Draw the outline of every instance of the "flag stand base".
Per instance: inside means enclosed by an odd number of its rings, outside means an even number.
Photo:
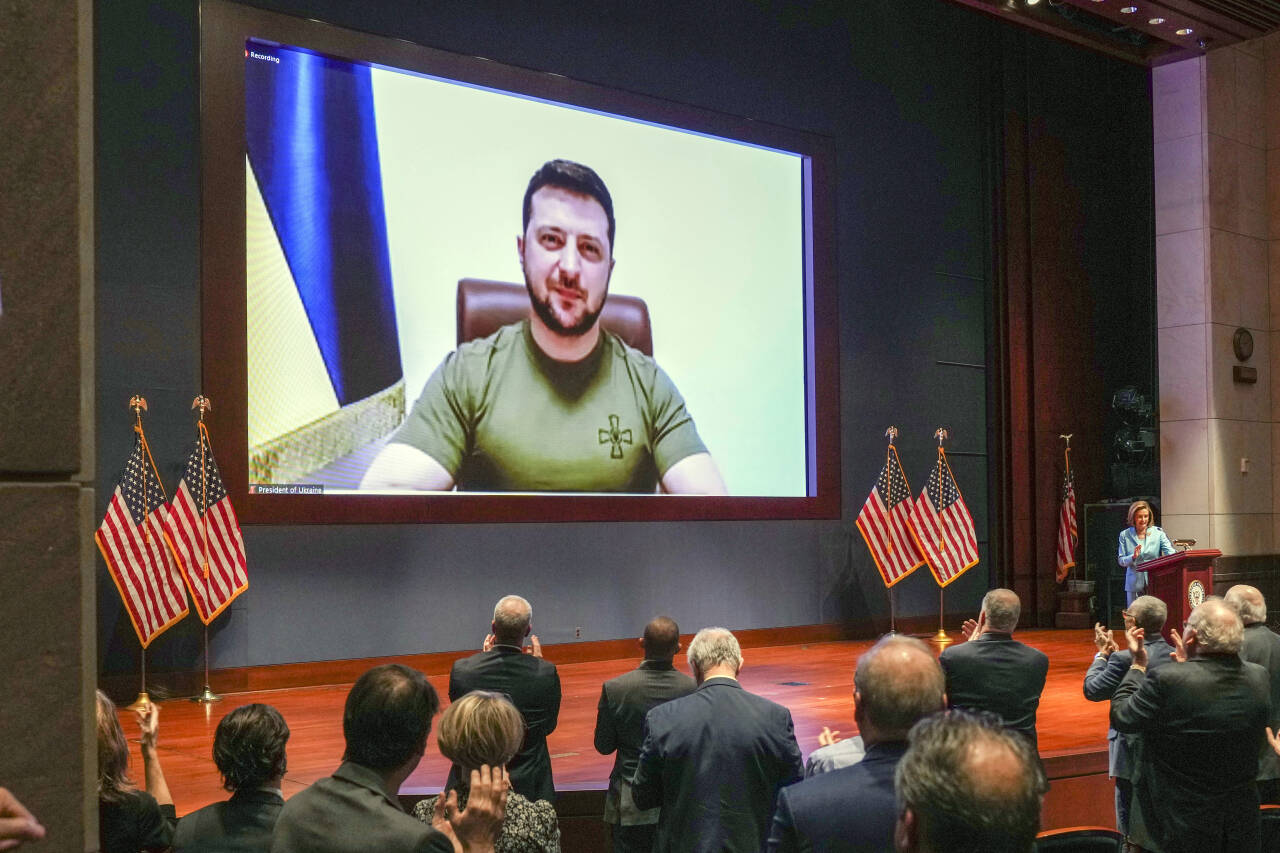
[[[126,707],[128,710],[137,711],[144,711],[150,706],[151,702],[149,695],[146,691],[142,691],[137,696],[133,703]]]
[[[951,644],[953,640],[945,631],[944,629],[940,627],[937,633],[933,635],[930,641],[939,646],[945,647]]]
[[[212,703],[220,701],[222,697],[213,693],[209,684],[205,683],[202,692],[190,698],[190,701],[197,703]]]

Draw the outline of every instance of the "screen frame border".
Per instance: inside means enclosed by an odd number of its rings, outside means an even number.
[[[738,520],[834,519],[841,517],[838,309],[835,239],[835,145],[828,137],[476,57],[220,0],[201,0],[199,52],[201,222],[200,226],[201,392],[217,403],[205,416],[221,452],[219,468],[240,520],[248,524]],[[647,495],[507,495],[458,493],[410,495],[261,495],[248,493],[245,221],[244,43],[251,38],[300,47],[333,56],[394,67],[793,152],[804,155],[809,199],[807,231],[811,308],[805,322],[810,326],[806,404],[815,414],[805,431],[811,444],[805,455],[816,493],[803,497]]]

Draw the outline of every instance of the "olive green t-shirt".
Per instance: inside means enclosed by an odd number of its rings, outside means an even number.
[[[578,363],[553,361],[536,345],[527,321],[503,327],[489,337],[463,344],[434,371],[408,417],[392,439],[427,453],[452,475],[459,489],[490,491],[536,491],[653,493],[661,476],[676,462],[706,450],[677,388],[651,358],[630,347],[612,333],[602,331],[598,345]]]

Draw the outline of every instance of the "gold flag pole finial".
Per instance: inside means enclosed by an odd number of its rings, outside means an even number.
[[[900,431],[896,426],[890,425],[885,431],[884,435],[888,440],[890,445],[894,444]]]
[[[945,612],[945,587],[939,587],[939,629],[932,639],[935,644],[945,647],[954,641],[946,632],[944,626]],[[938,427],[932,436],[938,440],[938,456],[937,463],[940,475],[943,464],[944,454],[943,442],[949,438],[949,431],[943,427]],[[939,547],[945,547],[945,540],[939,543]]]
[[[202,395],[199,395],[194,398],[191,409],[199,409],[199,420],[203,423],[206,412],[212,409],[210,399]]]

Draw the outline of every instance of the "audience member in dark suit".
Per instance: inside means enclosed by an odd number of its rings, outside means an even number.
[[[864,758],[854,765],[826,772],[780,790],[768,845],[769,851],[815,851],[880,853],[892,848],[897,813],[894,790],[894,772],[907,747],[908,732],[920,719],[944,710],[944,676],[932,652],[920,640],[898,634],[885,637],[858,659],[854,675],[855,720],[867,749]]]
[[[802,776],[801,754],[795,738],[791,714],[785,707],[745,691],[736,679],[743,660],[737,639],[724,628],[703,628],[691,642],[687,656],[699,688],[691,694],[657,706],[646,715],[644,740],[633,782],[634,802],[639,809],[661,807],[655,844],[655,851],[759,851],[765,843],[778,790]]]
[[[100,850],[104,853],[134,853],[169,849],[177,814],[160,763],[157,747],[159,709],[153,702],[137,713],[141,736],[145,790],[138,790],[127,774],[128,746],[113,703],[100,689],[96,695],[96,717],[98,769],[99,827]]]
[[[908,748],[896,769],[895,786],[899,814],[895,832],[895,849],[901,853],[1024,853],[1031,850],[1039,829],[1041,805],[1048,787],[1039,758],[1029,740],[1003,727],[993,714],[952,711],[925,718],[910,731]]]
[[[1111,699],[1132,663],[1131,653],[1127,649],[1119,650],[1109,630],[1095,625],[1095,644],[1098,650],[1085,676],[1083,690],[1086,700],[1097,702]],[[1129,835],[1129,817],[1132,788],[1132,769],[1136,762],[1137,736],[1120,734],[1113,727],[1108,730],[1109,774],[1115,781],[1116,828],[1124,834]],[[1172,660],[1173,647],[1161,636],[1168,612],[1165,603],[1154,596],[1144,595],[1135,599],[1124,612],[1126,627],[1136,626],[1142,628],[1145,636],[1152,639],[1146,644],[1149,671],[1158,668]]]
[[[1169,853],[1204,853],[1257,850],[1259,845],[1259,805],[1255,780],[1260,746],[1270,714],[1269,685],[1265,668],[1240,659],[1243,629],[1238,614],[1221,600],[1210,598],[1196,608],[1189,618],[1182,638],[1188,660],[1147,672],[1148,656],[1141,627],[1127,631],[1133,663],[1112,698],[1111,725],[1121,732],[1142,734],[1141,758],[1134,774],[1134,824],[1140,814],[1154,844],[1136,836],[1136,827],[1131,825],[1136,842]]]
[[[525,725],[520,713],[503,694],[475,690],[452,703],[442,716],[437,741],[442,754],[464,770],[468,778],[471,771],[483,766],[504,767],[516,753],[524,739]],[[555,808],[549,800],[532,801],[512,791],[507,797],[501,834],[495,845],[495,853],[560,853],[560,833]],[[425,822],[432,822],[441,803],[441,794],[420,800],[414,808],[414,815]],[[458,792],[458,803],[465,806],[469,793],[465,784]]]
[[[226,789],[232,792],[230,800],[212,804],[189,814],[179,820],[174,834],[173,847],[177,853],[252,853],[269,851],[275,824],[284,802],[281,786],[287,764],[286,751],[289,729],[279,712],[268,704],[250,704],[235,709],[222,718],[215,732],[213,757]]]
[[[346,700],[342,724],[346,745],[342,764],[331,777],[321,779],[286,802],[277,820],[271,850],[275,853],[353,853],[376,850],[385,853],[453,852],[455,840],[469,853],[491,853],[500,831],[508,779],[501,768],[474,770],[466,807],[460,809],[456,794],[451,793],[431,827],[404,812],[398,798],[399,788],[422,760],[433,716],[439,710],[439,698],[422,673],[396,663],[372,668],[355,683]]]
[[[508,766],[513,790],[530,800],[554,799],[554,784],[546,738],[556,729],[561,701],[561,685],[556,667],[541,657],[540,645],[531,632],[531,607],[525,599],[512,595],[501,599],[495,607],[491,635],[486,638],[483,652],[455,662],[450,675],[449,694],[451,702],[474,690],[494,691],[507,695],[524,718],[527,728],[524,744]],[[460,769],[454,764],[445,787],[450,790],[460,785]],[[527,636],[531,639],[531,653],[526,655],[522,646]]]
[[[594,737],[595,748],[602,756],[616,752],[604,809],[604,820],[611,826],[612,846],[615,853],[626,853],[653,850],[659,809],[641,810],[635,807],[631,785],[644,735],[644,723],[647,712],[661,703],[692,693],[697,685],[692,678],[674,668],[673,659],[680,648],[678,624],[668,617],[659,616],[649,622],[639,642],[644,655],[644,661],[634,670],[604,683],[598,706]]]
[[[943,651],[939,659],[946,678],[946,689],[949,707],[994,713],[1001,718],[1006,726],[1027,736],[1034,746],[1036,742],[1036,713],[1048,670],[1048,657],[1043,653],[1012,638],[1020,613],[1020,603],[1016,593],[1007,589],[993,589],[984,596],[979,619],[965,622],[966,642],[951,646]]]
[[[1243,624],[1243,640],[1240,655],[1243,660],[1259,664],[1267,670],[1269,675],[1271,710],[1270,727],[1280,730],[1280,637],[1266,626],[1267,608],[1265,599],[1257,588],[1246,585],[1235,585],[1226,592],[1225,601],[1236,610]],[[1260,755],[1257,781],[1260,801],[1267,804],[1280,803],[1280,759],[1268,745],[1264,744]]]

